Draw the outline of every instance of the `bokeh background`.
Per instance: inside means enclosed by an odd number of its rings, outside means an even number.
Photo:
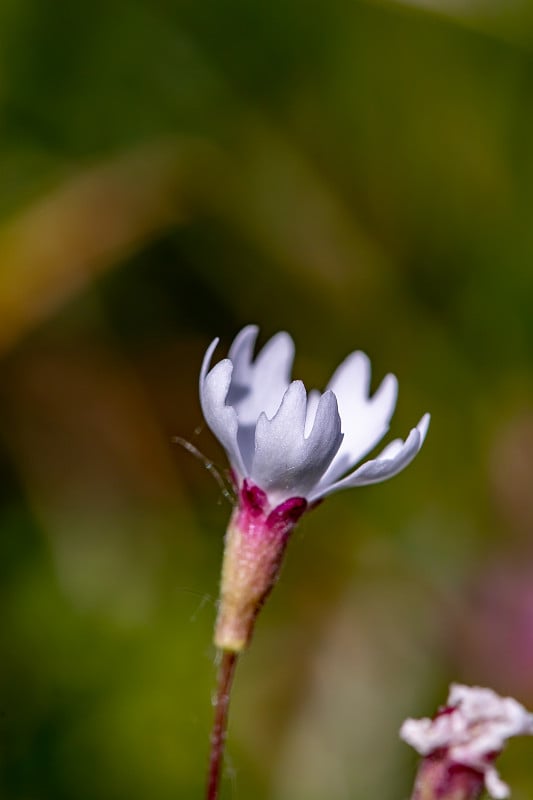
[[[222,797],[235,800],[400,800],[408,797],[417,759],[396,735],[404,716],[431,714],[444,699],[451,679],[489,686],[533,706],[533,6],[526,0],[447,0],[405,3],[346,0],[92,0],[0,0],[0,797],[7,800],[187,800],[202,797],[215,675],[212,635],[223,535],[230,508],[204,465],[171,441],[182,435],[225,469],[224,455],[201,421],[196,379],[204,349],[216,334],[227,344],[244,323],[258,322],[263,340],[282,328],[291,331],[297,346],[295,373],[310,385],[323,386],[339,361],[354,348],[372,356],[375,385],[390,369],[400,377],[400,396],[391,434],[403,436],[427,409],[434,415],[427,443],[412,467],[389,483],[335,495],[304,520],[293,537],[280,583],[259,621],[253,647],[238,667]],[[533,794],[532,741],[514,741],[500,763],[517,800]]]

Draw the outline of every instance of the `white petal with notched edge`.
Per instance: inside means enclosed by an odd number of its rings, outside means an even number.
[[[364,353],[357,351],[348,356],[336,370],[327,387],[336,394],[343,427],[344,439],[340,449],[323,479],[323,483],[331,483],[344,474],[365,456],[383,437],[388,430],[396,403],[398,387],[396,377],[391,374],[387,375],[374,395],[370,396],[370,384],[371,370],[369,358]]]
[[[244,474],[244,467],[237,439],[238,431],[238,420],[236,410],[230,406],[226,405],[226,399],[231,381],[233,366],[229,358],[219,362],[211,371],[207,372],[214,351],[218,343],[217,338],[210,346],[205,354],[200,377],[200,398],[202,410],[207,423],[226,451],[231,464],[240,474]]]
[[[320,397],[311,431],[305,437],[305,428],[307,412],[307,397],[303,382],[295,381],[288,387],[278,412],[270,421],[264,413],[258,420],[255,439],[256,447],[250,476],[253,482],[265,490],[275,504],[290,496],[306,497],[324,473],[342,442],[341,424],[335,395],[330,391]]]
[[[430,420],[430,415],[425,413],[416,428],[411,430],[405,442],[401,440],[395,440],[388,445],[377,458],[366,462],[352,473],[339,481],[330,484],[323,485],[322,480],[317,488],[316,494],[312,493],[308,500],[312,501],[344,488],[367,485],[384,481],[399,473],[415,458],[421,448],[426,436]]]
[[[227,402],[235,408],[241,425],[255,424],[262,412],[272,419],[280,406],[283,396],[289,385],[294,354],[294,345],[290,336],[283,332],[277,334],[268,341],[253,362],[253,350],[258,333],[257,326],[247,326],[236,338],[227,357],[235,366]]]

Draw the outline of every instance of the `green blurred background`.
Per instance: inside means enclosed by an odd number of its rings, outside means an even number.
[[[222,797],[237,800],[399,800],[408,797],[417,759],[396,736],[404,716],[432,714],[452,679],[489,686],[533,706],[533,5],[517,0],[462,0],[407,4],[350,0],[128,0],[0,0],[0,599],[0,797],[6,800],[190,800],[202,797],[215,673],[212,635],[223,535],[230,508],[202,464],[171,442],[174,434],[187,438],[223,467],[224,455],[201,421],[196,381],[203,352],[215,334],[227,345],[244,323],[257,322],[264,338],[287,328],[297,344],[295,374],[320,387],[347,352],[361,347],[372,357],[375,385],[389,369],[399,375],[400,396],[391,434],[404,436],[427,409],[434,415],[427,443],[412,467],[389,483],[334,495],[297,528],[280,582],[259,622],[253,647],[238,667]],[[532,742],[513,742],[500,764],[517,800],[533,795]]]

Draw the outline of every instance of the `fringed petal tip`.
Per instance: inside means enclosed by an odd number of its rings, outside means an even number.
[[[426,413],[421,419],[417,426],[411,430],[406,440],[397,439],[392,442],[374,459],[367,461],[346,477],[329,485],[319,486],[308,498],[309,502],[313,502],[341,489],[358,486],[362,486],[382,482],[396,475],[409,465],[419,452],[426,437],[430,421],[430,414]]]
[[[219,343],[220,339],[219,337],[216,337],[210,344],[206,351],[203,359],[199,377],[200,399],[202,403],[203,384],[207,375],[214,352]]]
[[[286,391],[279,409],[271,420],[263,413],[257,422],[255,438],[255,453],[251,470],[251,479],[267,491],[273,503],[278,503],[285,499],[296,495],[305,497],[318,482],[332,460],[342,441],[341,424],[335,396],[330,390],[319,398],[310,431],[305,431],[309,423],[307,394],[302,381],[293,381]]]
[[[233,364],[229,359],[224,359],[218,363],[208,372],[213,353],[218,343],[218,339],[214,339],[207,351],[202,366],[200,378],[200,401],[204,417],[209,427],[225,449],[232,466],[240,476],[244,476],[245,470],[237,438],[238,430],[238,420],[234,407],[225,404],[232,378]]]

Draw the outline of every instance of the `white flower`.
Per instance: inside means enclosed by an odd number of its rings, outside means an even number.
[[[236,337],[226,358],[210,369],[210,363],[219,339],[214,340],[206,352],[200,376],[200,394],[202,409],[207,423],[225,449],[239,485],[246,479],[264,490],[272,507],[291,497],[302,497],[312,503],[339,489],[384,481],[398,473],[412,461],[422,446],[429,424],[429,414],[425,414],[405,440],[397,439],[388,444],[380,454],[342,477],[371,451],[386,433],[396,404],[397,380],[393,374],[387,375],[375,393],[370,395],[370,361],[363,352],[353,352],[337,368],[324,394],[313,389],[308,395],[301,381],[289,382],[295,347],[290,336],[282,331],[271,338],[254,360],[253,352],[258,330],[256,326],[246,326]]]
[[[490,689],[452,684],[446,706],[434,718],[408,719],[402,725],[400,736],[423,756],[429,756],[439,750],[445,750],[446,757],[450,763],[462,765],[478,771],[483,775],[486,789],[495,800],[502,800],[509,796],[509,787],[502,782],[493,764],[493,760],[503,749],[508,738],[518,735],[533,734],[533,715],[514,699],[509,697],[503,698]]]
[[[289,335],[283,332],[274,336],[254,359],[253,354],[258,328],[249,325],[239,333],[231,346],[228,357],[211,368],[211,360],[219,339],[214,340],[205,354],[200,376],[200,400],[206,421],[227,452],[239,496],[226,531],[219,606],[214,641],[220,649],[239,652],[249,644],[258,613],[276,581],[290,534],[303,513],[321,498],[341,488],[380,482],[398,473],[412,461],[422,446],[429,423],[429,414],[425,415],[405,440],[395,439],[375,458],[353,469],[378,443],[387,431],[396,404],[397,380],[393,375],[387,375],[375,393],[370,395],[370,362],[361,351],[350,354],[335,372],[323,394],[313,389],[308,395],[302,382],[290,380],[295,345]]]

